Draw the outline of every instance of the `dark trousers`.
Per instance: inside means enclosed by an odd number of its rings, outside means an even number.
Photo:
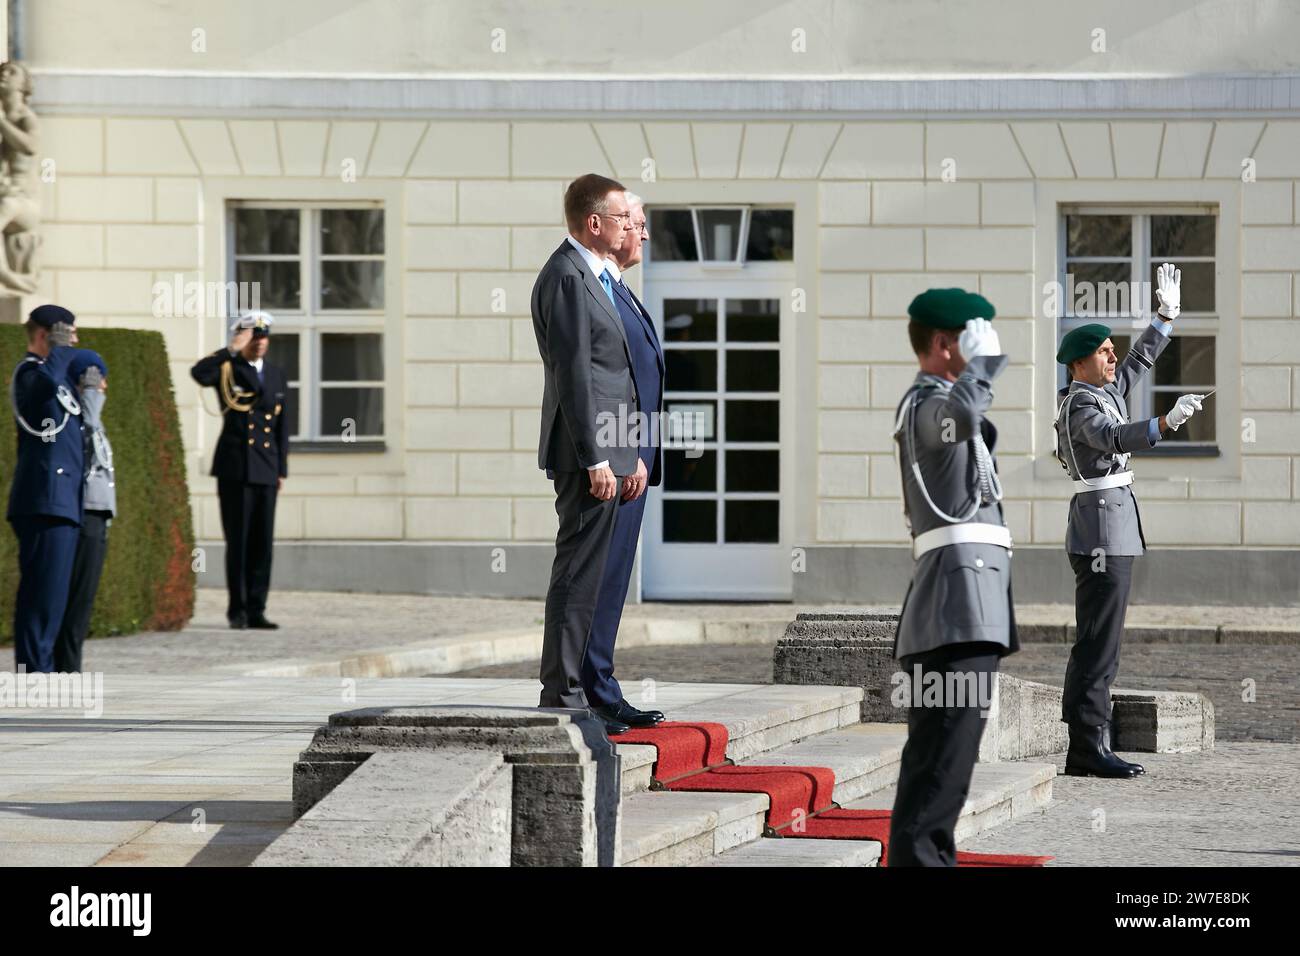
[[[631,502],[618,501],[612,537],[607,556],[582,669],[582,683],[588,702],[593,705],[618,704],[623,698],[621,687],[613,675],[615,643],[629,587],[648,491]]]
[[[1093,564],[1101,559],[1090,555],[1070,554],[1069,558],[1076,577],[1076,640],[1071,650],[1065,676],[1062,703],[1062,721],[1097,727],[1109,721],[1111,712],[1110,689],[1117,673],[1126,612],[1130,591],[1134,556],[1105,556],[1104,570],[1094,571]]]
[[[541,707],[588,707],[581,680],[582,669],[606,558],[615,524],[616,511],[620,500],[617,494],[610,501],[599,501],[590,494],[590,480],[586,471],[578,472],[555,472],[556,509],[559,520],[555,557],[546,601],[544,635],[540,666],[541,693],[539,703]]]
[[[926,706],[914,698],[908,712],[908,736],[902,755],[887,852],[887,866],[956,866],[955,825],[967,797],[986,717],[981,717],[980,700],[968,690],[964,701],[944,699],[943,706]],[[992,676],[999,669],[999,645],[980,642],[950,645],[899,659],[910,683],[918,663],[922,674],[972,674],[992,693]]]
[[[70,519],[41,515],[12,517],[10,521],[18,538],[18,559],[20,578],[14,613],[15,668],[31,672],[52,672],[54,668],[54,647],[65,612],[79,533],[78,524]]]
[[[84,513],[73,564],[65,614],[56,639],[54,654],[55,670],[62,673],[74,673],[82,670],[82,653],[84,642],[89,632],[93,607],[108,547],[108,528],[111,521],[111,513],[107,511],[89,510]]]
[[[218,491],[222,523],[226,546],[225,559],[228,594],[228,619],[240,615],[256,616],[263,614],[266,606],[270,582],[273,546],[274,518],[277,490],[276,485],[263,485],[218,478]]]

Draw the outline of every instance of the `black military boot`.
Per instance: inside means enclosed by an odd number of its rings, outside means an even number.
[[[1069,726],[1069,745],[1065,770],[1066,775],[1095,776],[1107,778],[1132,779],[1137,773],[1131,766],[1108,751],[1104,745],[1104,726],[1091,726],[1072,722]]]
[[[1145,768],[1140,764],[1134,762],[1128,761],[1114,753],[1111,748],[1110,733],[1110,722],[1107,722],[1102,729],[1102,745],[1107,754],[1122,763],[1134,769],[1135,774],[1141,775],[1145,773]]]

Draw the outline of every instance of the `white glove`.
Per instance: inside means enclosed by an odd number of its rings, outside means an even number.
[[[990,320],[982,318],[969,319],[964,330],[959,337],[958,348],[964,358],[968,361],[976,357],[999,355],[1003,354],[997,332],[992,328]]]
[[[1198,394],[1188,394],[1178,398],[1174,405],[1166,414],[1166,421],[1170,428],[1175,431],[1198,411],[1202,410],[1202,402],[1206,396]]]
[[[1156,294],[1159,302],[1158,313],[1168,319],[1173,320],[1179,316],[1181,309],[1181,270],[1176,269],[1172,263],[1164,263],[1157,269],[1157,289]]]

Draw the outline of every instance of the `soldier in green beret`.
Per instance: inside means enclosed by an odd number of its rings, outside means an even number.
[[[992,400],[992,383],[1009,362],[990,323],[996,311],[984,297],[958,289],[930,289],[911,301],[908,332],[920,369],[898,408],[895,431],[902,477],[904,512],[913,540],[914,572],[900,617],[894,650],[913,689],[888,847],[888,866],[955,866],[954,826],[967,796],[990,699],[944,699],[939,707],[918,698],[914,689],[937,680],[942,687],[990,688],[1001,657],[1018,649],[1011,593],[1011,539],[1001,507],[1002,491],[993,454],[997,433],[986,414]]]
[[[1135,384],[1145,375],[1168,344],[1173,322],[1180,312],[1180,272],[1167,262],[1157,270],[1158,313],[1119,364],[1108,326],[1094,323],[1078,327],[1063,337],[1056,360],[1068,368],[1071,380],[1059,393],[1060,403],[1055,420],[1056,456],[1071,479],[1074,492],[1069,511],[1066,548],[1076,581],[1076,638],[1065,673],[1062,720],[1070,726],[1066,773],[1128,779],[1146,771],[1141,765],[1117,757],[1110,748],[1110,687],[1116,675],[1134,561],[1146,548],[1128,459],[1133,450],[1152,448],[1169,430],[1176,430],[1201,408],[1204,395],[1183,395],[1165,415],[1130,423],[1127,400]]]

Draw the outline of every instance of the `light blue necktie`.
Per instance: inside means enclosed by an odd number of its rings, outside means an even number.
[[[612,287],[611,280],[608,271],[602,270],[600,274],[600,281],[610,300],[612,306],[617,310],[617,306]]]

